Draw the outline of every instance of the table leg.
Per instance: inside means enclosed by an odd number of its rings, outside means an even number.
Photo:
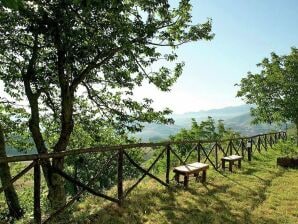
[[[204,170],[202,172],[202,183],[206,182],[206,172],[208,171]]]
[[[238,168],[241,168],[241,160],[242,159],[238,160]]]
[[[179,176],[180,177],[181,176],[177,173],[175,173],[175,179],[178,184],[179,184],[180,180]]]
[[[234,161],[229,161],[229,171],[232,172],[233,162]]]
[[[222,169],[225,170],[225,160],[222,160]]]
[[[198,173],[194,173],[194,177],[196,178],[196,181],[198,181],[199,175]]]
[[[187,188],[188,186],[189,179],[188,175],[185,175],[184,178],[184,187]]]

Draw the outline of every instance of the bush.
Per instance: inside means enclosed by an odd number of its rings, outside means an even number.
[[[281,151],[284,156],[291,157],[298,157],[298,148],[295,143],[296,142],[290,141],[286,141],[284,142],[280,142],[274,146],[274,148]]]

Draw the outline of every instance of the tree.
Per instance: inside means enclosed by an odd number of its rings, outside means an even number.
[[[133,137],[129,137],[126,133],[121,134],[122,131],[110,125],[108,122],[104,121],[99,117],[95,118],[97,113],[96,111],[86,111],[86,102],[80,100],[78,103],[80,114],[74,113],[74,119],[76,121],[69,143],[69,148],[72,149],[86,148],[98,146],[99,143],[104,146],[111,145],[116,145],[132,143],[136,143],[136,141]],[[101,164],[105,164],[108,159],[118,152],[112,151],[103,153],[87,154],[66,157],[65,162],[65,171],[71,174],[83,182],[87,183],[90,179],[96,175],[101,168]],[[109,165],[109,169],[99,175],[101,176],[95,180],[92,185],[101,190],[105,190],[110,187],[114,186],[117,181],[117,160],[113,160]],[[59,125],[49,117],[42,117],[41,122],[44,129],[43,135],[50,149],[53,146],[59,137]],[[135,178],[141,174],[129,163],[124,162],[123,170],[125,178]],[[130,150],[126,152],[136,161],[140,163],[144,160],[143,150]],[[76,193],[77,188],[66,181],[66,192],[71,194]]]
[[[183,63],[177,63],[173,69],[162,66],[157,71],[152,71],[151,67],[156,61],[163,60],[173,63],[177,58],[175,49],[185,43],[202,39],[211,40],[213,36],[211,32],[211,21],[201,24],[191,25],[191,6],[188,0],[181,0],[176,8],[171,7],[167,0],[159,1],[130,0],[126,1],[114,0],[101,1],[93,0],[82,1],[68,0],[57,0],[51,1],[40,0],[36,1],[22,1],[17,7],[8,9],[5,5],[0,5],[0,77],[5,84],[5,90],[18,101],[25,95],[28,100],[31,115],[29,125],[38,153],[48,153],[49,149],[45,141],[40,124],[41,115],[52,116],[59,125],[59,135],[53,149],[57,153],[68,149],[69,141],[75,124],[74,113],[81,113],[76,111],[77,99],[81,98],[90,102],[86,105],[91,110],[97,109],[97,116],[120,130],[139,131],[142,127],[141,122],[158,122],[167,123],[173,121],[163,116],[170,113],[170,110],[156,111],[151,107],[152,100],[146,99],[142,102],[135,101],[132,96],[134,88],[141,85],[145,80],[153,84],[163,91],[169,91],[172,85],[180,75],[183,67]],[[49,199],[52,208],[57,208],[65,203],[65,193],[63,180],[57,175],[50,173],[48,168],[51,164],[57,168],[63,169],[64,160],[55,158],[51,161],[45,159],[42,164],[46,182],[49,189]],[[160,53],[160,47],[166,47],[169,53],[164,54]]]
[[[293,122],[296,126],[298,136],[298,60],[298,48],[292,48],[290,54],[280,56],[274,53],[271,53],[271,58],[266,58],[260,63],[257,66],[261,68],[260,72],[254,74],[248,71],[248,76],[242,79],[239,85],[240,89],[237,94],[238,97],[242,97],[247,104],[255,104],[256,108],[251,108],[251,113],[254,118],[254,123],[261,123],[284,122],[288,121]]]
[[[183,129],[175,135],[170,137],[172,141],[203,140],[218,141],[227,138],[239,137],[239,133],[236,132],[231,129],[225,127],[224,124],[223,120],[218,120],[216,124],[216,122],[213,118],[209,116],[206,120],[202,121],[199,125],[198,123],[193,117],[192,122],[192,124],[190,129]],[[184,145],[179,145],[178,149],[179,153],[183,156],[187,155],[192,148],[192,146],[191,145],[183,144]]]
[[[1,100],[0,103],[0,157],[6,157],[6,144],[20,150],[27,145],[29,147],[31,142],[28,142],[28,132],[26,126],[24,122],[25,118],[29,116],[26,113],[23,109],[17,108],[10,104],[6,101]],[[17,193],[13,185],[11,183],[12,177],[8,163],[0,163],[0,180],[3,186],[8,186],[4,191],[7,205],[9,211],[9,215],[15,218],[21,218],[23,215],[23,211],[20,205]]]

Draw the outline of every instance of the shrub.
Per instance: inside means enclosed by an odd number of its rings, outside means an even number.
[[[286,141],[284,142],[280,142],[274,146],[274,148],[281,151],[284,156],[291,157],[298,157],[298,148],[295,143],[296,142],[290,141]]]

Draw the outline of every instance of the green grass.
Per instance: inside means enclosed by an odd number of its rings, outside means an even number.
[[[33,198],[33,186],[34,182],[33,177],[33,170],[32,168],[29,172],[24,175],[14,183],[14,186],[18,194],[20,202],[22,208],[25,212],[25,215],[24,219],[17,221],[17,223],[29,223],[33,218],[33,209],[34,205]],[[8,223],[6,215],[8,209],[4,197],[4,193],[0,193],[0,224],[6,224]],[[43,210],[41,211],[45,213],[47,208],[48,208],[46,200],[47,195],[47,191],[45,182],[42,175],[41,199],[42,209]],[[21,171],[27,166],[31,163],[29,162],[25,162],[21,163],[11,163],[10,166],[11,172],[13,176],[14,176]]]
[[[77,202],[64,213],[64,218],[60,223],[96,224],[97,223],[114,224],[121,223],[125,224],[144,223],[150,224],[161,223],[183,224],[214,223],[245,223],[249,224],[260,223],[268,223],[272,224],[287,223],[298,223],[298,169],[284,169],[276,166],[276,158],[281,155],[280,150],[276,150],[270,149],[268,152],[264,151],[260,154],[256,151],[252,162],[243,161],[241,170],[235,168],[233,174],[227,171],[223,172],[218,172],[211,168],[207,172],[207,182],[204,184],[191,179],[189,188],[185,189],[181,186],[176,186],[173,180],[169,189],[164,187],[154,180],[147,178],[131,193],[125,201],[124,205],[121,209],[115,204],[91,195],[87,195]],[[16,223],[28,223],[32,216],[32,181],[29,179],[33,176],[29,174],[20,182],[16,184],[22,203],[27,211],[26,218]],[[3,201],[3,193],[0,197],[1,210],[6,207]],[[126,188],[134,183],[133,180],[124,182]],[[115,187],[107,193],[115,196],[116,192]],[[165,174],[161,174],[160,178],[165,178]],[[43,195],[44,201],[46,196],[46,191]],[[16,167],[14,169],[19,169],[22,167]]]
[[[297,135],[297,131],[295,125],[291,125],[287,131],[287,134],[289,138],[293,137],[294,139]]]
[[[276,166],[276,158],[281,154],[271,149],[268,152],[256,153],[251,163],[245,161],[241,170],[235,169],[235,173],[223,172],[219,173],[211,169],[208,172],[208,179],[206,184],[202,184],[191,179],[189,189],[178,187],[173,183],[173,189],[167,189],[150,179],[145,179],[131,195],[127,199],[123,208],[119,208],[118,206],[93,197],[87,197],[71,209],[74,216],[72,223],[148,223],[171,223],[175,224],[208,223],[268,223],[272,224],[276,223],[298,223],[298,170],[284,169]]]

